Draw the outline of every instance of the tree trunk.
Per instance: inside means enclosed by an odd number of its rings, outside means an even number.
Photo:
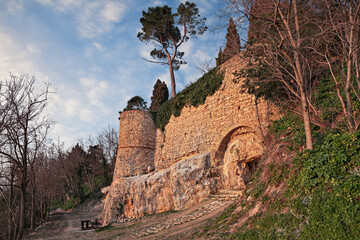
[[[26,210],[26,196],[27,178],[27,167],[25,166],[23,166],[21,176],[21,186],[20,205],[19,226],[18,233],[16,238],[17,240],[21,240],[23,237],[24,230],[25,226]]]
[[[14,215],[13,211],[14,191],[14,184],[15,172],[15,168],[12,164],[11,168],[10,183],[9,203],[9,207],[8,222],[8,231],[7,236],[8,234],[8,239],[13,239],[14,237],[14,225],[13,221]]]
[[[349,46],[347,64],[347,73],[345,87],[346,104],[348,117],[349,119],[350,126],[349,127],[352,132],[355,130],[355,123],[353,118],[352,109],[351,99],[350,94],[350,90],[352,66],[352,57],[354,49],[353,43],[354,37],[354,27],[352,26],[350,27],[349,42]],[[350,9],[350,20],[352,24],[352,16],[351,7]]]
[[[294,2],[294,6],[295,24],[297,40],[296,39],[296,44],[294,44],[294,48],[295,72],[296,80],[299,87],[301,97],[301,101],[303,114],[304,123],[304,127],[306,139],[306,148],[310,150],[313,150],[313,144],[311,127],[310,120],[309,107],[307,99],[307,95],[304,83],[304,80],[302,72],[302,67],[300,57],[300,45],[301,41],[300,32],[300,28],[298,16],[297,6],[297,2],[295,0]]]
[[[311,128],[310,119],[309,108],[307,103],[306,96],[304,89],[301,86],[300,89],[301,93],[301,97],[303,116],[304,125],[306,140],[306,148],[310,150],[313,150],[312,131]]]
[[[32,193],[31,207],[31,211],[30,228],[30,229],[32,233],[35,229],[35,195],[36,191],[35,186],[33,186]]]
[[[171,61],[169,64],[170,75],[171,81],[172,97],[173,98],[175,97],[176,93],[176,86],[175,82],[174,71],[173,66]]]

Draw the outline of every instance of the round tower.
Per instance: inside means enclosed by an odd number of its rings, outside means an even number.
[[[119,142],[114,177],[123,177],[139,175],[146,172],[148,168],[154,168],[155,141],[156,133],[156,129],[151,115],[148,111],[134,110],[125,111],[120,114],[120,119]]]

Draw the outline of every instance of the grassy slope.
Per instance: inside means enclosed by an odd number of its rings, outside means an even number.
[[[322,132],[314,131],[316,141],[314,151],[310,152],[303,150],[304,137],[298,118],[292,115],[285,115],[283,119],[274,123],[267,140],[267,149],[257,171],[256,171],[246,189],[246,194],[236,203],[211,223],[195,237],[222,239],[359,239],[360,233],[360,132],[349,134],[330,131]]]

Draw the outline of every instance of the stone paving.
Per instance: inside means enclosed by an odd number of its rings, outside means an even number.
[[[132,235],[132,238],[138,238],[143,237],[160,232],[161,231],[177,225],[192,221],[212,212],[221,207],[233,201],[239,197],[241,192],[229,192],[223,191],[216,194],[210,195],[208,199],[210,202],[204,205],[200,209],[196,209],[187,214],[177,218],[175,218],[163,223],[151,226],[144,230],[136,233]]]

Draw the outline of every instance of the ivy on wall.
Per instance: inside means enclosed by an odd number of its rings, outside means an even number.
[[[160,129],[164,132],[165,127],[169,121],[171,115],[180,116],[182,108],[185,106],[189,106],[191,105],[196,107],[200,105],[205,103],[206,97],[214,94],[218,90],[222,83],[224,76],[223,72],[219,73],[218,68],[214,68],[205,74],[199,79],[195,82],[187,86],[183,91],[179,92],[176,96],[165,103],[157,111],[152,113],[156,128]]]

